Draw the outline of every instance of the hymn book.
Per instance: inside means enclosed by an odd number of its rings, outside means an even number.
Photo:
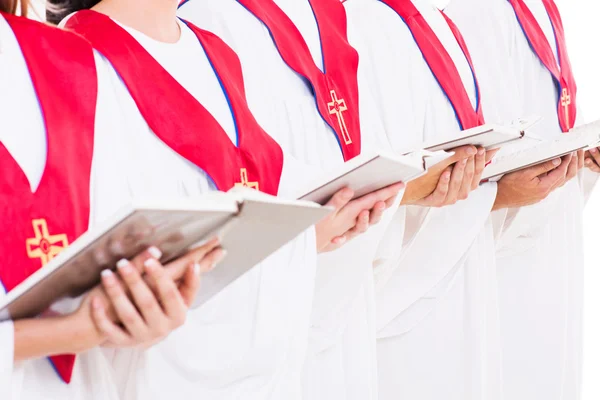
[[[89,230],[48,263],[0,299],[0,320],[34,317],[44,311],[53,303],[61,298],[79,296],[99,283],[101,270],[113,267],[119,259],[133,257],[153,244],[163,252],[162,262],[167,263],[201,242],[218,236],[227,255],[217,268],[203,275],[201,289],[194,305],[200,306],[250,269],[330,213],[331,209],[309,202],[284,200],[242,187],[226,192],[212,192],[193,199],[135,202],[125,207],[102,224]]]
[[[570,132],[561,134],[558,138],[541,142],[533,145],[529,144],[525,147],[517,150],[501,157],[495,158],[485,169],[482,176],[482,180],[499,180],[503,175],[514,172],[558,158],[580,150],[586,149],[600,141],[600,120],[592,123],[573,128]]]
[[[505,144],[519,140],[526,136],[533,139],[537,139],[527,131],[542,119],[538,117],[530,117],[517,120],[505,125],[487,124],[463,131],[457,135],[449,135],[424,144],[423,148],[430,151],[449,150],[459,147],[469,145],[485,148],[487,150],[492,150],[500,148]]]
[[[299,198],[325,205],[337,191],[347,187],[354,191],[354,198],[358,198],[396,183],[401,182],[406,183],[426,173],[428,168],[450,157],[453,153],[441,152],[431,152],[423,150],[400,156],[381,153],[373,154],[362,154],[345,163],[332,171],[309,189],[303,191]]]

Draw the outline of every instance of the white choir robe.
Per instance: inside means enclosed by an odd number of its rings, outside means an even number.
[[[346,399],[367,400],[376,398],[375,331],[374,298],[371,268],[381,238],[397,206],[386,212],[383,220],[366,234],[345,245],[342,249],[319,257],[307,355],[302,378],[303,389],[295,398],[314,399]],[[202,1],[190,0],[180,8],[180,16],[222,37],[239,55],[245,76],[246,90],[250,107],[259,122],[284,148],[301,161],[322,172],[344,162],[334,133],[324,122],[318,112],[309,85],[295,74],[283,61],[263,24],[235,0]],[[323,68],[318,29],[308,0],[276,0],[277,5],[291,18],[305,39],[317,66]],[[390,146],[368,92],[363,90],[366,86],[362,74],[359,79],[362,143],[362,151],[389,150]]]
[[[291,394],[298,391],[288,383],[304,357],[316,266],[316,241],[313,227],[267,259],[200,308],[191,310],[185,325],[160,343],[146,351],[118,350],[111,354],[122,399],[200,398],[219,399],[243,399],[292,398]],[[215,189],[205,173],[170,149],[150,130],[117,73],[103,60],[105,68],[99,77],[101,90],[108,91],[115,99],[112,110],[106,110],[118,126],[111,135],[105,135],[97,141],[98,162],[106,172],[96,184],[99,192],[106,196],[120,194],[121,199],[108,204],[101,212],[108,213],[134,198],[162,197],[194,197]],[[155,59],[209,111],[224,128],[231,140],[236,140],[233,118],[218,80],[197,38],[185,24],[180,23],[182,35],[178,42],[171,44],[157,42],[139,32],[126,28]],[[289,195],[310,171],[286,156],[280,188],[281,196]]]
[[[112,366],[101,348],[96,348],[78,355],[74,368],[71,383],[67,385],[60,378],[47,358],[34,359],[13,363],[14,336],[12,322],[1,322],[0,327],[0,387],[2,391],[0,398],[10,400],[36,400],[42,398],[61,400],[80,399],[115,400],[119,398]],[[0,139],[22,169],[30,182],[32,191],[38,187],[45,167],[47,146],[46,133],[42,115],[26,64],[15,36],[4,18],[0,17],[0,68],[3,72],[0,77]],[[95,152],[92,167],[90,195],[91,214],[90,225],[99,222],[108,216],[100,211],[103,207],[102,202],[106,200],[97,195],[94,185],[99,175],[103,175],[105,179],[112,179],[115,175],[109,176],[110,172],[102,170],[95,157]],[[70,311],[75,309],[80,301],[68,299],[53,305],[52,309],[56,311]],[[96,120],[96,139],[112,130],[110,120]],[[97,106],[98,110],[112,103],[111,99],[100,95]],[[4,291],[0,290],[0,296],[4,296]]]
[[[582,213],[585,193],[589,193],[597,175],[584,169],[580,176],[554,192],[545,200],[533,206],[496,212],[494,216],[497,233],[497,259],[504,384],[505,399],[579,399],[581,394],[583,278]],[[538,135],[550,139],[562,135],[556,111],[558,92],[551,76],[531,49],[508,1],[500,0],[475,1],[471,0],[453,0],[447,10],[462,29],[475,61],[483,71],[501,65],[513,71],[517,94],[501,95],[509,78],[496,75],[480,82],[498,95],[490,101],[488,109],[495,109],[500,118],[507,120],[529,115],[541,115],[544,119],[532,130]],[[552,27],[542,2],[525,0],[542,28],[556,56],[556,44]],[[581,114],[578,113],[577,124],[581,124]],[[490,46],[488,40],[493,41],[498,46]]]
[[[495,278],[493,231],[489,215],[495,198],[496,184],[485,184],[470,195],[469,199],[445,208],[403,207],[404,212],[397,214],[390,229],[404,229],[403,247],[396,258],[375,268],[379,389],[379,399],[493,399],[499,383],[500,366],[498,357],[489,355],[489,349],[498,348]],[[397,150],[404,147],[408,132],[400,131],[398,118],[408,118],[405,113],[412,114],[415,132],[410,140],[413,144],[458,131],[459,127],[453,110],[426,63],[408,28],[392,9],[377,0],[350,0],[345,3],[351,23],[365,39],[361,62],[373,64],[372,85],[377,92],[378,107],[383,110],[388,124],[386,131]],[[468,63],[443,17],[426,1],[414,1],[416,5],[453,58],[473,104],[475,100],[475,87]]]

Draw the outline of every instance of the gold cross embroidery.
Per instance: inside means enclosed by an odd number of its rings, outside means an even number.
[[[32,259],[37,258],[41,259],[42,266],[45,265],[69,245],[67,235],[63,234],[53,235],[49,235],[47,223],[45,219],[36,219],[32,221],[35,237],[33,238],[26,239],[27,253],[28,257]]]
[[[561,104],[564,109],[566,118],[566,129],[569,129],[570,125],[569,105],[571,104],[571,98],[568,92],[568,89],[564,88],[562,89]]]
[[[344,99],[338,99],[335,90],[330,91],[332,101],[328,104],[329,112],[332,116],[334,113],[337,117],[339,127],[341,131],[344,142],[347,145],[351,144],[352,140],[346,126],[344,117],[343,112],[348,110]]]
[[[248,177],[247,170],[243,167],[240,171],[241,178],[241,182],[235,184],[236,188],[238,186],[248,187],[257,190],[259,190],[259,186],[258,182],[250,182],[248,181]]]

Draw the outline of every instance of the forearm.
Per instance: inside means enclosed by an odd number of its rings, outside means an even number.
[[[87,324],[80,323],[72,316],[59,316],[43,318],[14,321],[14,361],[33,359],[60,354],[76,354],[87,350],[98,345],[100,340],[95,328]]]

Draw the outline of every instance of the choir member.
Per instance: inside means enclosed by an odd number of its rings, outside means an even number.
[[[65,26],[85,36],[104,57],[104,63],[114,69],[103,78],[118,100],[113,115],[121,115],[128,130],[105,139],[112,151],[108,154],[121,172],[119,178],[103,183],[110,191],[138,196],[149,196],[169,193],[190,197],[215,189],[224,190],[246,183],[268,193],[288,197],[295,195],[307,180],[314,177],[314,168],[297,161],[282,151],[286,144],[278,134],[268,135],[253,115],[256,111],[248,106],[245,90],[245,77],[236,54],[216,35],[176,18],[177,1],[105,0],[100,2],[70,2],[56,19],[75,11],[66,21]],[[349,202],[353,192],[342,189],[329,203],[337,209],[333,215],[296,239],[201,308],[191,312],[186,325],[157,346],[143,353],[119,352],[113,357],[122,395],[127,398],[204,397],[214,399],[248,398],[253,399],[298,398],[298,371],[304,358],[314,285],[317,251],[332,250],[368,227],[370,217],[378,220],[384,201],[395,197],[400,187],[394,186],[371,194],[361,199]],[[298,129],[296,139],[300,141],[312,134],[309,126],[297,125],[292,126]],[[276,128],[281,131],[292,129],[291,121]],[[263,89],[265,100],[271,95],[269,87]]]
[[[458,190],[459,199],[434,194],[435,202],[410,196],[410,183],[402,200],[405,205],[403,248],[398,257],[374,269],[377,297],[377,349],[380,399],[390,399],[400,397],[427,399],[445,398],[458,399],[472,398],[491,399],[498,395],[496,390],[501,384],[495,288],[496,282],[493,226],[489,218],[492,209],[501,208],[533,194],[525,189],[520,197],[508,194],[524,180],[512,175],[508,182],[478,184],[483,165],[474,156],[465,164],[458,163],[445,173],[452,183],[457,175],[467,176],[473,192]],[[345,4],[362,61],[371,69],[372,87],[379,93],[378,104],[389,124],[387,132],[400,148],[407,134],[396,127],[400,119],[413,118],[420,129],[420,142],[484,124],[486,118],[485,91],[478,86],[478,71],[471,58],[469,48],[455,23],[426,0],[347,0]],[[548,185],[566,172],[565,166],[548,176]],[[557,168],[550,162],[537,169],[541,171]],[[488,160],[493,154],[483,154]]]
[[[96,139],[108,129],[97,118],[97,73],[94,53],[88,43],[76,35],[27,19],[28,1],[0,1],[0,118],[0,207],[3,261],[0,270],[2,296],[47,263],[86,230],[107,216],[101,213],[103,199],[97,192],[96,179],[105,173],[96,161]],[[119,399],[112,366],[100,346],[128,347],[149,346],[182,324],[198,289],[200,269],[210,267],[216,262],[219,252],[214,241],[163,268],[159,261],[160,249],[152,247],[131,261],[123,260],[117,264],[119,272],[103,271],[103,285],[91,291],[82,301],[69,299],[57,302],[39,318],[0,322],[0,383],[2,398],[20,400],[45,398],[60,399]],[[184,276],[179,288],[168,271]],[[144,281],[139,271],[144,268],[146,276]],[[124,288],[131,294],[131,299],[125,295]]]
[[[504,384],[504,397],[514,399],[578,399],[581,395],[583,279],[582,220],[584,200],[598,176],[594,171],[597,148],[591,152],[575,155],[567,178],[573,178],[586,160],[588,168],[579,172],[578,179],[571,179],[564,183],[544,201],[534,206],[509,209],[494,219],[504,222],[497,246],[498,279]],[[567,37],[559,11],[553,0],[491,0],[481,1],[455,0],[447,8],[461,27],[481,69],[491,71],[486,83],[490,90],[507,93],[490,99],[490,107],[495,107],[504,120],[533,115],[543,116],[543,120],[531,130],[547,140],[559,137],[583,122],[578,108],[577,87],[566,43]],[[516,92],[505,92],[504,85],[515,83]],[[486,38],[497,45],[491,46],[481,38]],[[502,71],[513,71],[507,76],[502,76]]]

